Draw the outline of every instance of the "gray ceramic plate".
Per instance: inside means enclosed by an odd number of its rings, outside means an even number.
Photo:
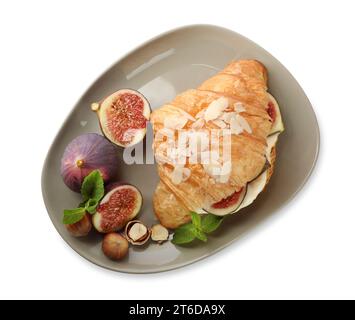
[[[164,271],[184,266],[211,255],[230,244],[288,202],[302,187],[311,173],[317,158],[319,146],[319,131],[316,118],[311,105],[304,92],[290,73],[271,55],[253,42],[230,30],[208,25],[192,25],[168,32],[144,44],[121,59],[100,77],[87,91],[78,102],[60,130],[49,152],[43,168],[42,182],[43,196],[50,217],[55,227],[66,242],[83,257],[100,266],[117,271],[135,273],[147,273]],[[268,187],[253,204],[236,215],[228,217],[228,221],[215,234],[211,235],[207,243],[198,243],[185,247],[176,247],[168,242],[160,246],[153,243],[143,248],[131,247],[128,258],[121,262],[109,261],[100,250],[102,236],[93,232],[89,237],[82,239],[72,238],[61,223],[63,209],[73,207],[79,203],[80,196],[68,190],[62,181],[59,170],[61,157],[66,146],[74,137],[87,132],[100,132],[96,115],[90,111],[90,103],[97,101],[120,88],[133,88],[142,92],[149,100],[153,109],[172,99],[175,95],[188,88],[193,88],[225,66],[230,60],[243,58],[260,60],[267,68],[269,73],[269,89],[279,102],[283,115],[286,130],[279,139],[276,170]],[[152,195],[158,181],[155,165],[126,165],[122,162],[119,169],[121,180],[130,182],[137,186],[142,192],[145,202],[140,218],[149,225],[155,222],[152,206]]]

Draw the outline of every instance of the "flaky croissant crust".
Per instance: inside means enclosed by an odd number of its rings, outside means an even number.
[[[155,213],[163,225],[170,228],[175,228],[189,221],[190,217],[189,212],[201,208],[206,201],[218,202],[244,187],[250,181],[259,175],[265,165],[266,139],[270,132],[272,125],[271,119],[267,111],[267,105],[269,100],[267,90],[267,73],[265,68],[260,62],[253,60],[241,60],[232,62],[220,72],[206,81],[196,89],[186,91],[177,96],[174,100],[153,112],[151,118],[154,134],[164,127],[164,120],[168,117],[179,117],[181,110],[194,117],[200,112],[205,109],[214,101],[221,97],[227,98],[229,106],[240,102],[245,109],[241,114],[247,121],[251,128],[251,133],[245,132],[231,137],[232,152],[231,156],[232,166],[230,177],[228,183],[219,183],[210,178],[201,164],[186,164],[191,173],[188,179],[176,185],[172,180],[173,165],[165,163],[158,163],[158,172],[161,180],[156,189],[153,201]],[[218,128],[212,123],[206,123],[204,128],[208,130]],[[155,154],[159,148],[161,141],[154,141],[154,148]],[[193,121],[188,121],[185,128],[189,129],[193,126]],[[275,158],[275,151],[273,150],[273,161]]]

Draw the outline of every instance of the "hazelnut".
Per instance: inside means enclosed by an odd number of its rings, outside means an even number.
[[[113,260],[118,260],[122,259],[127,255],[129,246],[128,242],[124,237],[117,233],[109,233],[104,236],[104,237],[102,245],[102,250],[105,255],[109,258]]]
[[[142,245],[146,243],[149,240],[151,232],[150,231],[141,221],[137,220],[134,220],[129,222],[126,226],[125,231],[125,235],[127,239],[131,244],[136,245]]]
[[[169,239],[169,233],[168,231],[165,227],[160,224],[155,224],[151,229],[151,237],[153,241],[157,241],[160,244]]]
[[[92,228],[91,216],[88,214],[86,214],[81,220],[73,224],[71,224],[65,225],[66,228],[71,235],[75,237],[83,237],[88,235]]]

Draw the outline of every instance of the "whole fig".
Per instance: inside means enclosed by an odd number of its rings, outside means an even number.
[[[76,192],[80,192],[81,186],[85,177],[95,170],[99,170],[105,182],[115,179],[117,174],[117,168],[119,161],[118,152],[118,148],[101,135],[94,133],[87,133],[79,136],[69,143],[64,152],[61,162],[61,173],[64,183],[72,190]]]
[[[91,216],[88,214],[86,214],[81,220],[73,224],[71,224],[65,225],[66,228],[71,235],[75,237],[83,237],[88,235],[92,228]]]

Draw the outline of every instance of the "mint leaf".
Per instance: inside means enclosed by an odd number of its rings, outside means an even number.
[[[81,202],[78,206],[78,208],[85,208],[86,206],[87,201],[85,201]]]
[[[83,199],[78,208],[69,210],[64,210],[63,223],[66,224],[73,224],[81,220],[88,211],[91,215],[95,213],[99,202],[104,195],[104,182],[102,176],[98,170],[93,170],[84,180],[81,188],[81,192]]]
[[[205,233],[200,230],[195,228],[193,231],[194,234],[196,238],[204,242],[208,241],[207,240],[207,237]]]
[[[201,216],[194,212],[190,212],[191,216],[192,224],[196,227],[194,228],[201,229]]]
[[[175,230],[173,238],[172,243],[179,245],[180,244],[184,244],[192,242],[195,238],[195,232],[194,234],[195,227],[192,225],[194,224],[188,223],[190,224],[186,224],[180,227]]]
[[[96,209],[98,205],[98,200],[93,199],[89,199],[86,203],[85,206],[86,211],[90,213],[91,214],[92,214],[96,213]]]
[[[88,201],[89,199],[93,199],[99,201],[104,195],[104,182],[102,177],[99,171],[98,170],[94,170],[85,178],[81,187],[81,192],[83,199],[84,202]]]
[[[63,224],[73,224],[80,221],[84,216],[86,213],[86,212],[85,208],[79,208],[75,209],[69,210],[64,210]]]
[[[208,233],[215,231],[220,225],[222,222],[224,217],[217,216],[212,214],[207,214],[202,221],[202,225],[201,228],[203,232]]]
[[[191,218],[192,222],[184,225],[176,229],[174,235],[172,242],[173,243],[178,245],[188,243],[192,241],[196,238],[206,243],[208,239],[206,234],[214,231],[218,228],[223,221],[224,217],[217,216],[212,214],[208,214],[203,218],[195,212],[191,212]]]

